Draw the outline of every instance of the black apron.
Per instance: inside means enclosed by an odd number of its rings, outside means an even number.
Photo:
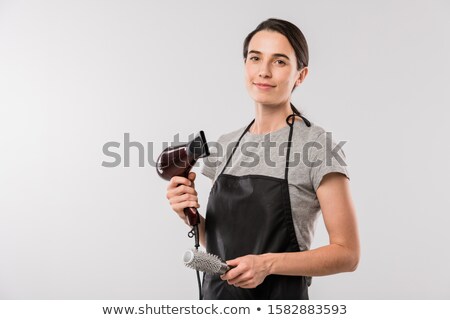
[[[300,252],[296,236],[292,217],[288,183],[289,156],[295,116],[291,114],[286,120],[290,128],[286,157],[285,179],[261,175],[255,175],[235,176],[223,173],[227,166],[245,133],[248,131],[254,120],[248,126],[240,137],[222,171],[216,180],[210,192],[207,208],[205,228],[207,251],[220,257],[225,261],[250,254],[277,253],[282,252]],[[229,284],[217,275],[209,275],[205,274],[203,278],[203,299],[308,299],[308,288],[305,276],[268,275],[260,285],[252,289],[239,288]],[[302,117],[308,125],[308,120]],[[293,122],[288,122],[291,117]]]

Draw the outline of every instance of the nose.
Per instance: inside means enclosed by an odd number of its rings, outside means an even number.
[[[270,64],[268,63],[261,63],[260,66],[259,73],[259,77],[263,78],[267,78],[271,77]]]

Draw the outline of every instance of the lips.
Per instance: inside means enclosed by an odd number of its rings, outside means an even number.
[[[253,84],[259,88],[263,89],[267,89],[275,87],[276,86],[265,83],[255,83]]]

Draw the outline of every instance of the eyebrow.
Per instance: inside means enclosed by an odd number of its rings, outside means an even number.
[[[288,56],[284,54],[280,53],[276,53],[271,56],[276,57],[282,57],[288,60],[290,60]],[[257,54],[263,54],[259,51],[253,50],[251,50],[247,53],[250,54],[252,53]]]

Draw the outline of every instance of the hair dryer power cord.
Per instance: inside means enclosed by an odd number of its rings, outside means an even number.
[[[194,246],[197,251],[200,245],[199,242],[199,233],[198,224],[197,224],[193,226],[192,230],[188,233],[188,237],[192,238],[193,236],[194,238],[195,244]],[[198,270],[196,270],[197,279],[198,283],[199,293],[199,300],[203,300],[202,291],[201,285],[200,274]]]

